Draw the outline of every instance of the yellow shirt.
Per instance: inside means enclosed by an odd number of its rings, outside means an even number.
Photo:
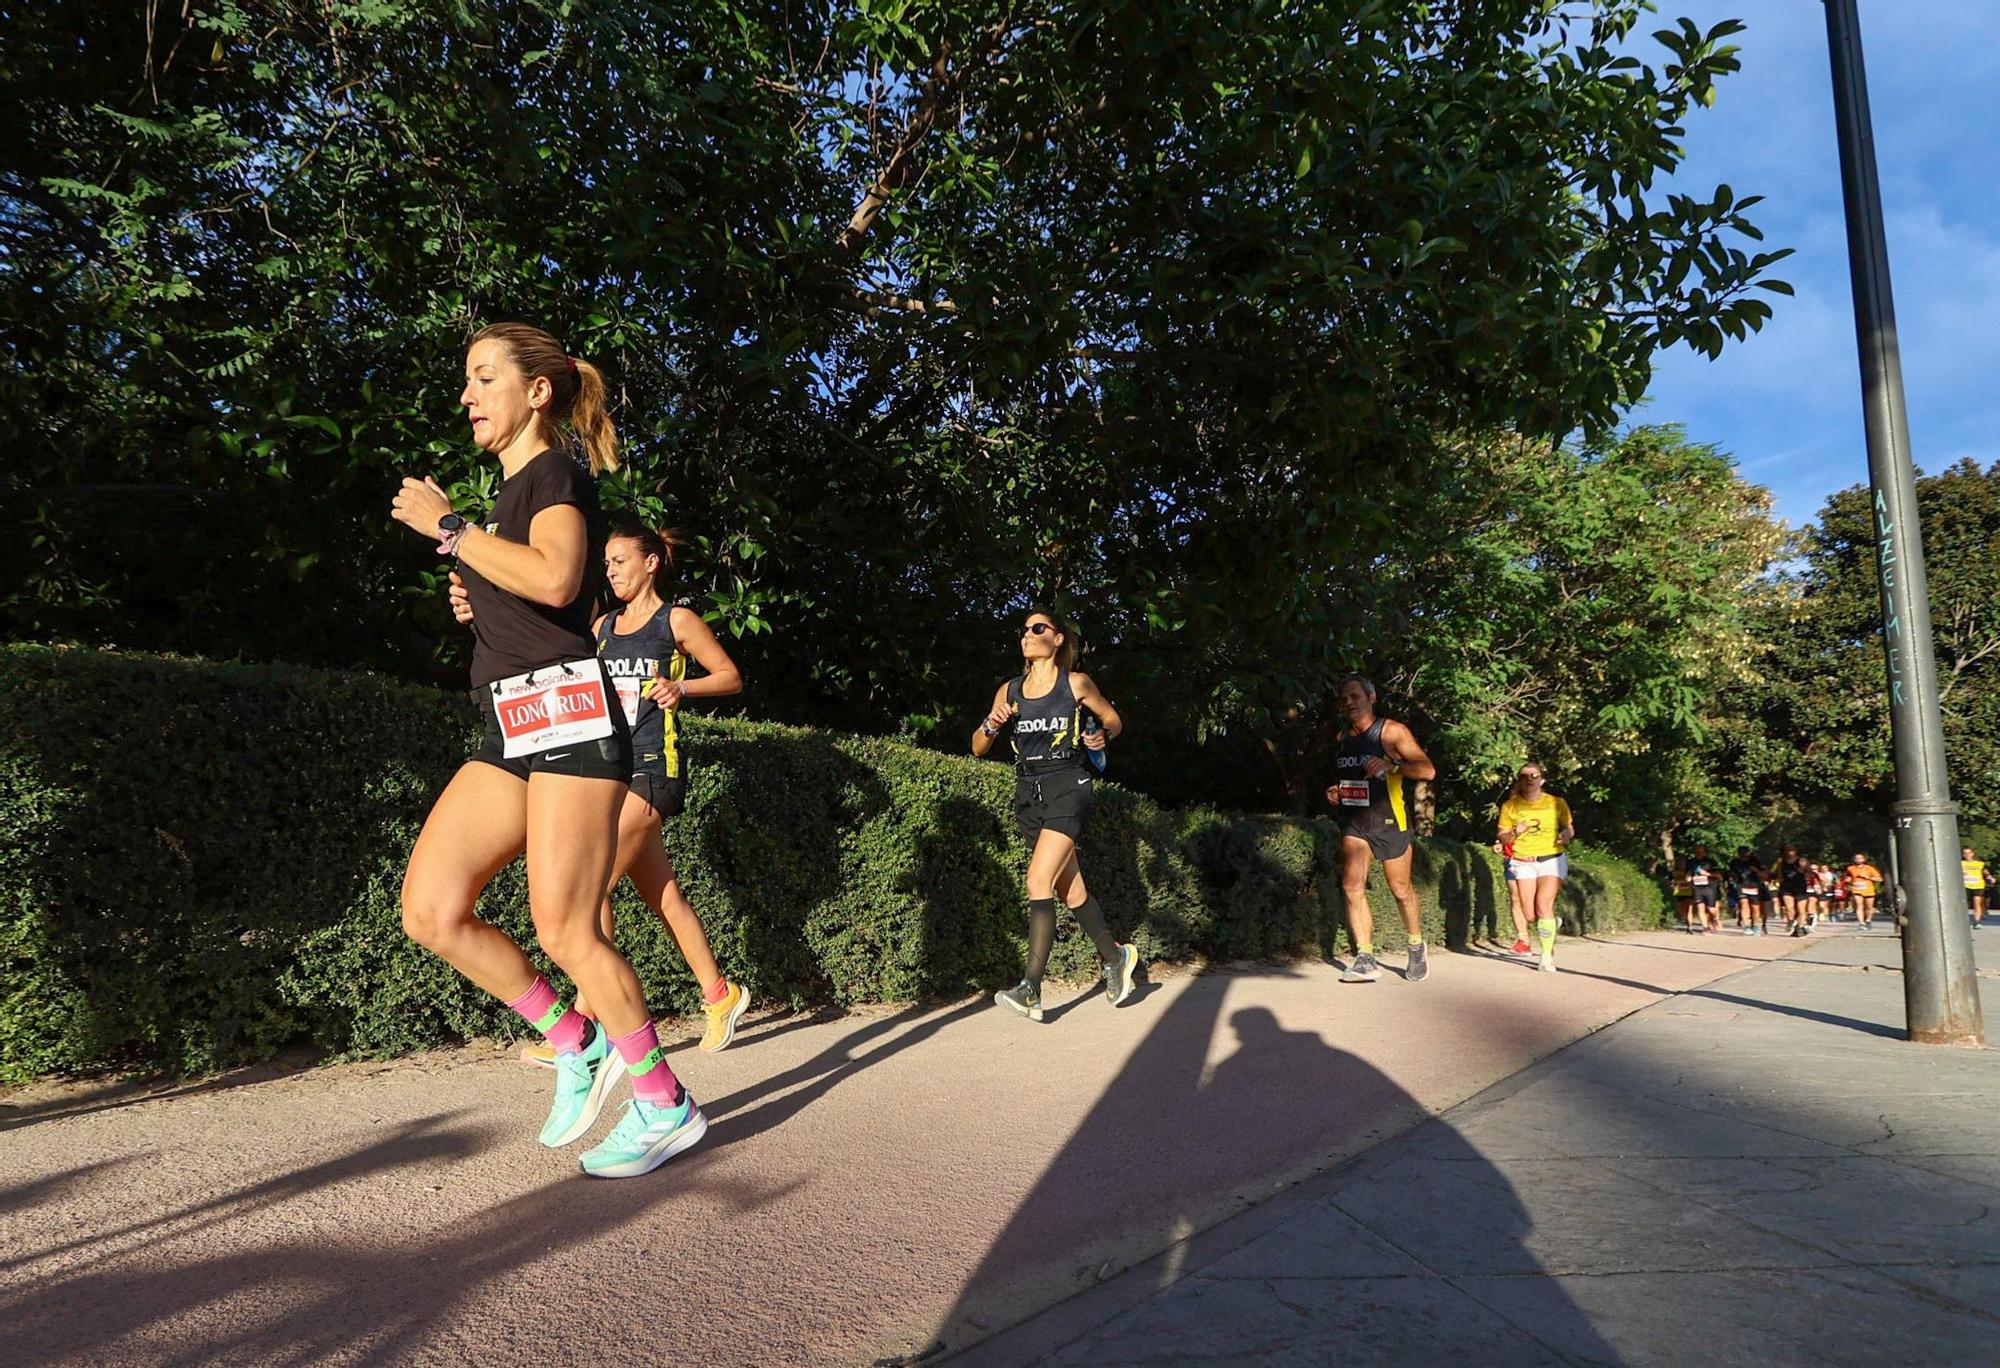
[[[1850,864],[1845,870],[1850,880],[1851,890],[1855,896],[1872,897],[1876,895],[1876,886],[1884,879],[1879,869],[1871,864]]]
[[[1512,795],[1501,806],[1498,825],[1502,831],[1524,824],[1525,830],[1513,840],[1513,857],[1519,859],[1540,859],[1558,854],[1557,832],[1573,824],[1570,809],[1561,797],[1544,792],[1540,799],[1531,802]]]
[[[1987,885],[1987,863],[1979,860],[1961,860],[1965,887],[1969,890],[1982,891]]]

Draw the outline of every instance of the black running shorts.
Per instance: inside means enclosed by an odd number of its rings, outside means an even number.
[[[1720,900],[1720,888],[1714,883],[1693,886],[1692,893],[1694,900],[1699,904],[1711,906],[1719,904]]]
[[[685,807],[686,781],[684,777],[668,777],[664,773],[643,769],[629,777],[630,791],[638,796],[663,817],[680,816]]]
[[[1394,860],[1408,853],[1412,847],[1412,833],[1397,826],[1392,815],[1370,811],[1357,811],[1351,816],[1344,817],[1341,826],[1342,837],[1367,841],[1373,858],[1385,862]]]
[[[1043,829],[1055,831],[1077,842],[1094,801],[1094,783],[1090,776],[1075,767],[1066,767],[1040,775],[1018,776],[1015,798],[1016,821],[1024,841],[1032,850]]]
[[[533,772],[629,781],[633,769],[629,728],[622,709],[614,703],[608,710],[614,727],[613,734],[595,741],[570,744],[511,758],[504,755],[504,742],[490,687],[480,686],[471,691],[473,703],[480,711],[484,724],[484,736],[474,759],[494,766],[525,781]],[[607,680],[606,695],[612,692]]]

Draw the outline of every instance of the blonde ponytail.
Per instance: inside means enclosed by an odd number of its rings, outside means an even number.
[[[617,438],[607,405],[607,388],[601,373],[593,364],[580,358],[572,358],[577,376],[577,390],[568,414],[568,422],[582,444],[593,476],[618,469]]]

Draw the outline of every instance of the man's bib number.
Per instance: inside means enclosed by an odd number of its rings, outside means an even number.
[[[1365,780],[1339,780],[1336,785],[1339,804],[1346,806],[1366,807],[1370,805],[1369,783]]]
[[[614,732],[601,669],[596,659],[581,659],[503,679],[494,685],[493,701],[503,738],[503,755],[509,759],[540,753],[563,745],[601,740]]]

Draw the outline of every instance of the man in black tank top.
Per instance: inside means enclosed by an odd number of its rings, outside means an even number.
[[[1358,675],[1343,682],[1339,697],[1350,721],[1336,748],[1336,780],[1325,795],[1337,811],[1342,838],[1343,886],[1356,955],[1342,975],[1342,982],[1373,982],[1380,970],[1373,954],[1372,913],[1365,898],[1370,859],[1380,860],[1387,882],[1402,914],[1411,945],[1405,979],[1419,982],[1428,972],[1419,901],[1410,878],[1413,855],[1404,780],[1431,780],[1437,770],[1404,724],[1375,715],[1376,687]]]

